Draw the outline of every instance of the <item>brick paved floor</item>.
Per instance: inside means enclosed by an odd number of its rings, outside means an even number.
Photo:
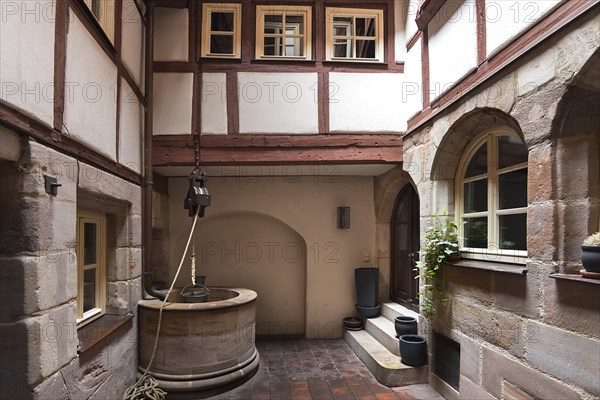
[[[355,400],[444,399],[427,384],[423,384],[394,388],[389,388],[378,383],[360,360],[343,340],[303,340],[265,341],[257,341],[257,348],[261,358],[258,373],[242,385],[228,392],[209,398],[215,400],[235,399],[264,400],[311,400],[343,399]]]

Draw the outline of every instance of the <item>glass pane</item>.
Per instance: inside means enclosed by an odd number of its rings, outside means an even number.
[[[464,224],[464,231],[465,247],[474,248],[487,248],[488,246],[487,240],[488,240],[487,230],[488,228],[487,217],[480,217],[478,218],[467,218],[463,219],[465,223]]]
[[[97,251],[96,246],[96,240],[97,226],[95,223],[91,223],[85,222],[84,224],[83,241],[84,239],[83,248],[83,259],[84,265],[87,265],[96,263],[96,255]]]
[[[264,29],[264,33],[269,34],[281,34],[283,31],[283,15],[266,15],[265,18]]]
[[[500,240],[499,248],[501,249],[522,250],[527,250],[526,237],[526,214],[517,214],[515,215],[507,215],[499,216]]]
[[[285,25],[286,33],[291,34],[304,34],[304,17],[302,16],[289,15],[285,17]]]
[[[232,35],[212,35],[210,42],[210,54],[234,54],[234,40]]]
[[[288,56],[303,56],[303,48],[304,40],[303,38],[287,37],[286,38],[286,44],[285,55]]]
[[[488,180],[485,179],[475,181],[464,184],[464,213],[470,213],[487,211],[488,207],[488,190],[487,186]]]
[[[527,206],[527,168],[507,173],[499,174],[498,178],[499,182],[499,209],[507,209]]]
[[[333,20],[334,34],[337,35],[339,34],[335,32],[342,32],[338,35],[347,36],[353,35],[353,28],[352,30],[353,19],[350,17],[334,17]]]
[[[233,32],[234,28],[234,12],[211,12],[211,31],[218,32]]]
[[[90,310],[96,307],[96,269],[92,268],[84,271],[83,282],[83,311],[85,312]]]
[[[334,43],[334,57],[337,57],[348,58],[352,57],[352,39],[346,39],[348,40],[340,39],[336,39]]]
[[[475,153],[469,162],[465,176],[465,178],[471,177],[487,173],[487,143],[483,143],[480,147]]]
[[[499,168],[503,168],[522,163],[527,162],[528,156],[528,152],[526,146],[517,138],[509,136],[498,136],[499,162]]]
[[[356,58],[368,58],[375,59],[375,40],[356,40]]]
[[[282,54],[281,38],[265,37],[264,40],[264,55],[271,56],[281,56]]]
[[[356,18],[356,36],[368,36],[375,37],[375,18]]]

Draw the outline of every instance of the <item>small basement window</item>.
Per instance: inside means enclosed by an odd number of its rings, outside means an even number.
[[[257,5],[256,12],[256,59],[299,59],[310,60],[312,56],[312,9],[308,6],[283,6]]]
[[[460,344],[457,342],[439,333],[434,332],[434,338],[433,371],[435,375],[436,375],[456,390],[459,391],[460,369]]]
[[[384,43],[383,10],[326,7],[326,60],[332,61],[384,62]]]
[[[241,54],[241,4],[224,3],[204,3],[202,10],[202,37],[201,56],[215,58],[240,58]]]

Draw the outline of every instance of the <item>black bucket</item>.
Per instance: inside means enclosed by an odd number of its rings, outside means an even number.
[[[183,288],[181,292],[181,295],[185,303],[197,303],[206,302],[210,293],[209,289],[205,286],[197,283],[196,285],[188,285]],[[185,289],[189,287],[192,288],[187,291]]]

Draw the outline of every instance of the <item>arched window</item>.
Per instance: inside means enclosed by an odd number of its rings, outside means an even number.
[[[456,194],[457,219],[461,222],[461,251],[464,257],[493,261],[525,263],[527,255],[527,168],[528,150],[516,132],[508,128],[501,127],[489,130],[475,138],[462,159],[458,170]]]

